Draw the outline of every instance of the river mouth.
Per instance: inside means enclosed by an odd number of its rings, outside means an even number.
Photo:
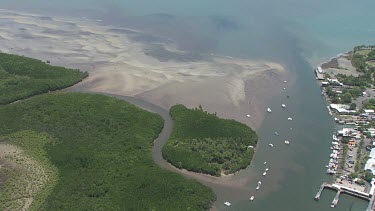
[[[163,11],[164,5],[172,15],[159,14],[159,18],[174,18],[173,13],[196,16],[206,15],[208,10],[214,14],[215,31],[208,31],[218,36],[211,37],[209,33],[200,33],[195,37],[187,33],[182,35],[180,40],[190,40],[185,45],[190,45],[207,52],[207,49],[216,49],[224,55],[243,56],[254,58],[265,58],[281,63],[289,75],[285,78],[279,77],[278,82],[294,80],[289,77],[295,77],[295,83],[288,83],[287,88],[290,98],[287,102],[284,93],[279,93],[267,99],[252,112],[246,104],[240,104],[244,109],[230,115],[225,116],[225,109],[237,109],[232,105],[223,105],[222,116],[235,119],[251,124],[244,114],[251,112],[261,114],[264,118],[253,117],[259,125],[253,124],[260,136],[260,141],[252,164],[246,169],[237,173],[235,177],[240,181],[238,186],[224,186],[202,180],[202,183],[213,187],[219,198],[215,205],[217,209],[250,210],[312,210],[330,210],[329,206],[333,197],[331,192],[324,192],[321,200],[317,203],[312,199],[322,181],[332,179],[324,175],[324,169],[329,153],[329,145],[334,126],[332,120],[327,114],[324,101],[321,97],[319,88],[315,81],[311,66],[305,61],[305,57],[313,58],[311,64],[319,64],[323,58],[329,58],[340,52],[346,51],[358,44],[370,44],[374,41],[373,13],[370,1],[366,3],[318,0],[313,2],[304,1],[286,3],[279,1],[249,1],[246,5],[219,2],[197,3],[193,1],[184,8],[168,0],[167,5],[159,4],[157,9],[148,7],[154,4],[136,4],[137,12],[147,14]],[[114,17],[127,12],[132,12],[126,1],[121,5],[110,10],[112,14],[108,16],[110,22],[123,21]],[[354,210],[361,210],[361,203],[346,197],[339,204],[338,210],[345,210],[349,207]],[[120,74],[111,77],[119,82],[111,91],[120,95],[131,95],[141,97],[141,93],[115,92],[117,88],[121,89],[124,81]],[[35,48],[46,49],[42,46],[24,47],[26,42],[22,44],[16,53],[34,56],[30,49]],[[103,60],[99,60],[86,65],[81,65],[83,69],[95,71],[102,64]],[[163,59],[170,53],[159,49],[152,49],[148,54]],[[155,100],[147,99],[167,109],[169,104],[162,98]],[[251,31],[243,33],[241,24],[256,25]],[[270,171],[265,178],[262,176],[265,160],[270,166]],[[51,55],[57,59],[59,54],[46,53],[35,56],[43,60]],[[61,59],[53,62],[81,67],[68,60]],[[276,90],[283,88],[278,84],[260,95],[267,95]],[[266,179],[259,191],[255,192],[256,182],[261,179]],[[273,112],[264,116],[266,107],[272,107]],[[209,42],[201,42],[200,36],[213,39]],[[4,45],[18,46],[6,40],[1,39]],[[291,141],[288,149],[283,143],[283,138]],[[222,204],[226,201],[233,202],[231,207],[227,208]],[[236,22],[236,18],[227,18],[227,16],[241,17],[244,21]],[[183,94],[178,101],[187,96],[191,98],[192,92]],[[288,108],[284,111],[278,106],[284,102]],[[197,100],[188,106],[196,107],[201,103]],[[255,201],[250,203],[248,198],[255,193]],[[281,30],[289,27],[300,36],[285,30]],[[260,102],[259,96],[255,96],[251,101]],[[161,87],[174,91],[173,87],[166,86]],[[285,121],[290,116],[294,118],[292,122]],[[159,149],[153,155],[160,158]],[[175,31],[179,32],[182,27],[176,28],[170,27]],[[270,149],[268,143],[274,143],[275,147]],[[84,0],[77,4],[86,6]],[[183,58],[197,59],[197,57],[189,56]],[[279,138],[273,135],[275,131],[279,133]],[[145,18],[157,18],[154,14]],[[214,85],[216,81],[211,81],[207,85]],[[2,33],[2,37],[11,38],[13,36],[7,36]],[[98,46],[100,50],[107,50],[102,46]],[[179,75],[188,76],[185,71]],[[77,54],[70,54],[74,57],[79,58]],[[101,81],[110,84],[111,80]],[[148,92],[150,97],[156,93]],[[215,41],[221,44],[215,47]],[[213,4],[216,11],[212,12]],[[210,112],[216,112],[214,107]],[[167,77],[162,79],[168,82]],[[26,4],[39,4],[34,2]],[[271,19],[277,19],[274,23]],[[230,181],[231,177],[225,178]]]

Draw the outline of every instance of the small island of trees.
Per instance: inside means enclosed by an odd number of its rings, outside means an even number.
[[[176,167],[185,169],[196,172],[219,176],[223,173],[230,174],[247,167],[250,163],[254,154],[254,150],[251,146],[256,146],[258,138],[256,132],[246,125],[233,120],[222,119],[213,114],[203,111],[202,107],[194,109],[189,109],[182,105],[175,105],[170,110],[170,114],[174,121],[174,126],[172,134],[169,140],[163,149],[163,155],[166,160]]]

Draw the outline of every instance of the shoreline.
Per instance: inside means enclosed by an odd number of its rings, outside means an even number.
[[[131,41],[125,34],[118,34],[102,26],[96,27],[94,23],[80,21],[74,24],[60,19],[55,23],[57,28],[60,24],[85,32],[84,39],[79,39],[74,34],[68,39],[78,39],[65,45],[57,44],[59,34],[35,34],[33,30],[29,30],[30,36],[36,37],[33,43],[28,46],[20,46],[7,36],[15,32],[10,31],[2,33],[8,43],[0,43],[1,49],[13,53],[23,54],[44,60],[50,60],[52,65],[65,64],[87,71],[90,75],[81,82],[62,91],[76,90],[74,91],[120,96],[128,99],[127,101],[140,107],[138,103],[149,109],[156,108],[158,112],[169,114],[168,109],[173,104],[181,103],[189,107],[197,107],[201,104],[209,113],[217,112],[219,117],[227,119],[234,119],[250,126],[257,132],[264,121],[268,100],[285,92],[282,88],[284,79],[288,78],[288,83],[293,83],[294,77],[289,74],[281,64],[266,61],[252,60],[215,56],[211,60],[189,61],[175,61],[161,62],[151,56],[144,55],[145,43]],[[242,175],[252,164],[232,175],[218,178],[212,178],[192,172],[177,172],[190,178],[194,178],[213,189],[218,196],[224,197],[226,190],[233,190],[240,201],[251,192],[245,185],[255,183],[256,179],[252,177]],[[46,22],[40,24],[32,19],[34,17],[22,16],[24,19],[31,18],[32,26],[48,31],[52,30]],[[60,51],[35,51],[30,49],[39,49],[38,45],[42,43],[48,45],[55,45]],[[153,150],[153,159],[161,159],[161,148],[164,144],[157,141]],[[166,130],[158,138],[166,137],[172,126],[172,122],[166,121]],[[257,156],[260,144],[258,142],[253,159]],[[164,159],[156,162],[162,166],[166,164]],[[174,49],[173,46],[165,45],[170,49]],[[216,201],[212,207],[219,206]],[[18,16],[8,20],[17,20]],[[77,47],[86,49],[77,51]],[[251,114],[251,119],[245,116]],[[93,38],[93,43],[88,41]]]
[[[365,59],[367,55],[365,52],[375,48],[370,46],[357,46],[352,50],[345,53],[341,53],[327,61],[322,63],[314,70],[317,76],[317,80],[321,87],[323,96],[327,105],[329,115],[333,117],[336,123],[335,131],[332,137],[332,152],[327,168],[326,174],[333,175],[332,180],[332,184],[338,192],[342,191],[349,190],[350,194],[355,193],[359,193],[360,197],[368,195],[369,204],[367,210],[372,210],[375,198],[374,199],[375,191],[372,192],[375,186],[374,179],[368,181],[366,170],[369,161],[368,157],[369,151],[375,151],[371,146],[372,130],[370,123],[374,120],[373,115],[374,111],[365,107],[364,102],[370,99],[373,90],[369,84],[365,84],[370,87],[361,87],[361,92],[356,96],[354,91],[358,85],[346,84],[345,77],[351,76],[353,80],[358,80],[365,83],[360,77],[368,71],[371,71],[371,66]],[[319,201],[322,190],[331,185],[323,183],[320,190],[314,198]],[[351,57],[363,57],[361,66],[353,62]],[[338,200],[333,199],[331,207],[336,207]],[[350,95],[350,100],[344,100],[344,93]],[[374,79],[371,79],[371,83],[374,83]]]

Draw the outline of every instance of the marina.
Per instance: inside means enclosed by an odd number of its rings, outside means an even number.
[[[335,190],[336,194],[331,204],[332,208],[336,207],[339,202],[340,195],[345,194],[350,195],[369,202],[366,211],[374,210],[374,203],[375,185],[374,181],[375,169],[375,136],[374,121],[375,119],[373,107],[367,107],[372,100],[367,93],[373,93],[371,88],[364,87],[360,88],[351,82],[347,81],[342,82],[345,76],[337,74],[342,72],[339,61],[346,61],[345,66],[351,70],[348,74],[357,74],[358,69],[362,68],[362,71],[367,71],[365,62],[361,66],[353,67],[350,58],[357,53],[352,51],[335,58],[335,59],[316,68],[315,71],[318,80],[321,80],[322,95],[328,103],[327,107],[329,115],[333,116],[337,127],[332,136],[328,166],[326,164],[326,174],[331,175],[334,180],[332,184],[324,182],[315,196],[315,200],[319,200],[322,192],[325,188]],[[360,51],[371,49],[372,47],[360,46],[353,49]],[[352,90],[358,90],[357,95]],[[345,95],[351,98],[343,99]],[[360,80],[362,79],[356,78],[352,80]]]
[[[324,189],[330,189],[336,191],[337,191],[335,196],[331,204],[332,209],[333,208],[337,206],[339,201],[339,198],[341,194],[345,194],[350,195],[369,202],[366,211],[370,211],[374,210],[375,191],[375,187],[371,188],[369,193],[367,193],[356,190],[343,186],[336,184],[329,184],[324,182],[320,187],[317,193],[314,198],[316,201],[320,200],[321,195]],[[375,186],[375,184],[372,185]]]

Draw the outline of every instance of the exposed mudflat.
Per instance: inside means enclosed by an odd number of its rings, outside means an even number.
[[[99,92],[138,97],[168,109],[173,104],[182,103],[190,107],[195,107],[202,105],[204,109],[210,112],[216,112],[220,117],[236,119],[256,128],[261,124],[265,106],[261,103],[274,92],[275,85],[282,83],[285,72],[281,65],[273,62],[235,58],[209,54],[201,54],[179,51],[173,41],[165,37],[161,37],[134,29],[106,25],[101,22],[84,18],[46,17],[47,16],[0,10],[0,51],[14,53],[28,56],[51,62],[52,65],[60,65],[81,69],[90,73],[89,78],[75,88],[84,91]],[[247,118],[245,114],[251,114],[251,119]],[[265,89],[268,94],[264,95]]]

